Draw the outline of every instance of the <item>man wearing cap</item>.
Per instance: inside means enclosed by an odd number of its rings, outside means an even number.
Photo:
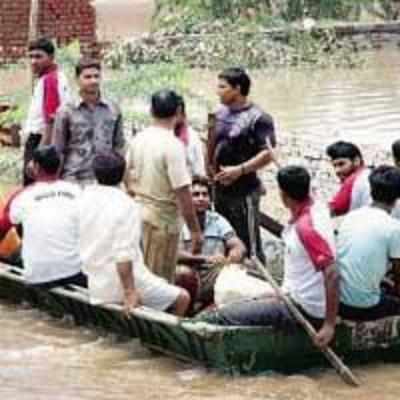
[[[186,291],[170,284],[150,272],[144,264],[140,246],[141,228],[141,222],[138,204],[123,191],[119,187],[123,177],[126,163],[123,157],[115,152],[100,153],[95,156],[93,166],[97,183],[87,186],[83,192],[80,204],[80,251],[83,263],[83,270],[87,274],[90,299],[93,303],[123,303],[127,313],[140,304],[163,311],[170,311],[183,316],[188,308],[190,297]]]
[[[76,185],[57,179],[60,166],[60,159],[56,150],[53,146],[43,146],[33,151],[32,170],[35,181],[34,183],[11,196],[0,219],[0,240],[14,226],[22,225],[23,232],[22,249],[22,256],[24,267],[24,275],[27,282],[33,285],[48,288],[70,283],[86,286],[86,279],[81,272],[81,263],[78,249],[79,243],[78,199],[80,195],[80,189]]]

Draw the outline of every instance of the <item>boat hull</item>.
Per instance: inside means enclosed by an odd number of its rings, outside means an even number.
[[[178,318],[172,315],[142,307],[136,309],[130,318],[126,317],[119,305],[91,305],[85,290],[77,288],[58,288],[50,290],[39,290],[26,285],[18,269],[1,264],[0,269],[0,298],[14,302],[27,302],[57,318],[71,316],[76,324],[93,327],[102,332],[116,333],[121,336],[131,338],[139,338],[144,345],[165,354],[229,374],[255,374],[264,373],[271,370],[288,373],[298,372],[308,368],[327,366],[326,361],[304,332],[300,329],[290,332],[277,331],[270,327],[223,327],[200,321]],[[333,348],[346,362],[393,361],[400,361],[400,317],[392,317],[373,322],[363,323],[343,323],[338,326]]]

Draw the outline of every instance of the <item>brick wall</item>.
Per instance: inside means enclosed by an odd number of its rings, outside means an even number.
[[[89,53],[96,52],[96,17],[94,8],[89,4],[89,0],[39,0],[39,7],[38,23],[39,27],[39,34],[56,40],[59,45],[66,44],[75,39],[79,39],[81,43],[81,48],[84,53]],[[28,40],[30,9],[31,0],[0,0],[0,61],[7,62],[17,60],[25,55]]]

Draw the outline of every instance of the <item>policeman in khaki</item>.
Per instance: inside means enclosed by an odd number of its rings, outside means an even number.
[[[151,101],[151,111],[153,118],[153,124],[133,138],[128,147],[127,162],[128,167],[125,182],[128,193],[135,196],[142,209],[143,233],[143,247],[145,263],[153,272],[171,282],[175,280],[175,274],[178,246],[180,234],[184,220],[191,234],[192,242],[192,253],[200,252],[202,236],[193,205],[190,187],[191,183],[191,177],[188,169],[184,145],[175,135],[174,130],[180,105],[179,96],[172,90],[162,90],[153,94]]]

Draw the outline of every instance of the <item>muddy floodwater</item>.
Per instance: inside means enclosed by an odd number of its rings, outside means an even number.
[[[400,393],[400,365],[376,363],[368,366],[355,366],[354,371],[362,381],[361,389],[351,389],[343,383],[332,370],[315,370],[291,376],[287,376],[271,373],[264,376],[249,378],[232,378],[220,375],[152,353],[141,346],[137,340],[122,342],[113,337],[103,337],[91,331],[71,325],[69,321],[58,321],[28,307],[9,305],[0,301],[0,400],[97,400],[166,399],[193,400],[199,399],[232,400],[258,399],[296,400],[345,399],[398,400]],[[393,46],[371,54],[366,68],[355,70],[292,71],[258,72],[254,74],[253,98],[274,116],[279,132],[297,132],[312,139],[330,141],[338,137],[344,137],[361,144],[366,143],[387,146],[400,135],[400,55],[397,47]],[[147,29],[152,2],[122,0],[100,1],[96,4],[101,15],[99,24],[105,37]],[[215,73],[197,71],[193,91],[210,99],[214,99]],[[0,76],[0,93],[9,92],[27,80],[21,72],[3,72]],[[125,17],[116,25],[112,23],[118,16],[117,2],[121,6]],[[134,24],[126,12],[134,9]]]

